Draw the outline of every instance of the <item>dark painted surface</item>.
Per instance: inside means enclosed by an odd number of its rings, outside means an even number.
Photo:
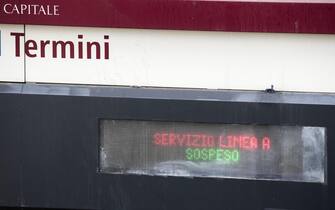
[[[162,96],[155,99],[85,96],[66,96],[7,93],[0,93],[0,206],[69,208],[82,209],[174,209],[201,209],[262,210],[267,209],[314,210],[328,210],[335,209],[335,184],[334,153],[335,145],[333,139],[335,135],[335,105],[269,103],[221,101],[160,99],[164,96],[164,91],[161,91]],[[181,121],[196,122],[229,123],[281,125],[323,126],[327,127],[328,145],[328,185],[306,183],[198,178],[159,177],[145,176],[99,174],[98,169],[99,126],[97,120],[102,118]]]
[[[97,1],[87,0],[56,0],[52,1],[38,0],[6,0],[0,2],[1,11],[6,3],[36,4],[45,5],[49,4],[54,5],[60,5],[60,16],[28,15],[10,15],[0,12],[0,23],[25,24],[50,25],[77,26],[110,27],[133,28],[166,29],[201,30],[222,31],[255,32],[279,32],[302,33],[318,33],[335,34],[335,3],[328,0],[322,1],[318,3],[311,3],[302,2],[298,3],[280,2],[267,2],[211,1],[188,0],[190,1],[172,0],[102,0]]]

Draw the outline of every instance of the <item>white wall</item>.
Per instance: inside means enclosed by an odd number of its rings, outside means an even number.
[[[0,31],[1,35],[0,40],[1,51],[0,60],[0,81],[15,82],[24,82],[24,57],[19,58],[15,57],[15,50],[14,46],[15,40],[10,37],[10,32],[14,31],[17,32],[23,32],[25,28],[21,25],[8,25],[0,24]],[[21,54],[23,54],[23,50],[22,49]]]
[[[54,40],[77,40],[77,34],[83,34],[87,41],[103,40],[103,35],[110,35],[111,44],[110,49],[111,60],[64,59],[51,57],[51,49],[47,54],[46,58],[34,58],[26,57],[26,74],[28,82],[91,84],[136,86],[146,86],[223,89],[263,90],[273,84],[276,90],[316,92],[335,92],[335,51],[335,35],[278,34],[266,33],[199,32],[183,31],[123,29],[66,27],[34,26],[26,25],[26,39],[43,40],[47,39]]]

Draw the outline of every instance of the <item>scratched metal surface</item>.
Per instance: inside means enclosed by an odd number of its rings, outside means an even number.
[[[299,104],[335,105],[335,94],[331,93],[314,93],[292,92],[279,92],[269,93],[265,91],[249,91],[227,90],[195,89],[156,88],[136,87],[109,86],[79,85],[68,85],[46,84],[36,84],[30,83],[26,84],[14,83],[0,83],[0,92],[3,93],[35,95],[48,95],[71,96],[98,97],[136,98],[143,99],[159,99],[182,100],[213,101],[240,102],[276,103]]]
[[[329,166],[335,165],[335,154],[331,152],[335,149],[335,144],[332,140],[335,136],[335,111],[333,95],[315,94],[276,93],[202,90],[182,90],[109,87],[18,84],[0,84],[0,206],[44,208],[137,210],[142,209],[209,209],[252,210],[279,209],[302,210],[335,210],[335,181],[335,167],[328,167],[326,184],[291,182],[277,182],[257,180],[244,180],[224,178],[196,178],[103,174],[99,172],[99,119],[161,120],[166,121],[272,125],[325,127],[327,131],[327,162]],[[283,102],[283,98],[290,103]]]

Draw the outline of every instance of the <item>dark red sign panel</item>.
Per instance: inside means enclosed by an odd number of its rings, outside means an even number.
[[[185,0],[187,1],[175,0],[101,0],[97,1],[87,0],[56,0],[52,1],[40,0],[4,0],[0,2],[0,23],[72,26],[107,27],[163,29],[207,30],[216,31],[257,32],[279,32],[302,33],[327,33],[331,34],[335,33],[335,4],[328,0],[296,0],[292,2],[285,0],[277,0],[273,2],[249,0],[251,2],[234,0],[230,1]]]

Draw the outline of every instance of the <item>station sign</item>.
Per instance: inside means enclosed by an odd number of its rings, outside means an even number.
[[[332,80],[335,56],[335,35],[254,33],[158,30],[75,27],[23,25],[0,25],[1,37],[1,81],[44,83],[108,85],[149,87],[198,88],[219,89],[264,90],[273,85],[275,90],[282,91],[335,92],[335,86]]]
[[[335,65],[334,61],[335,41],[335,21],[335,4],[329,0],[298,0],[204,1],[192,0],[188,1],[116,0],[105,0],[94,2],[87,0],[58,0],[54,1],[36,0],[6,0],[0,2],[0,82],[17,82],[106,85],[152,87],[264,90],[273,86],[277,91],[335,92],[335,86],[332,81]]]

